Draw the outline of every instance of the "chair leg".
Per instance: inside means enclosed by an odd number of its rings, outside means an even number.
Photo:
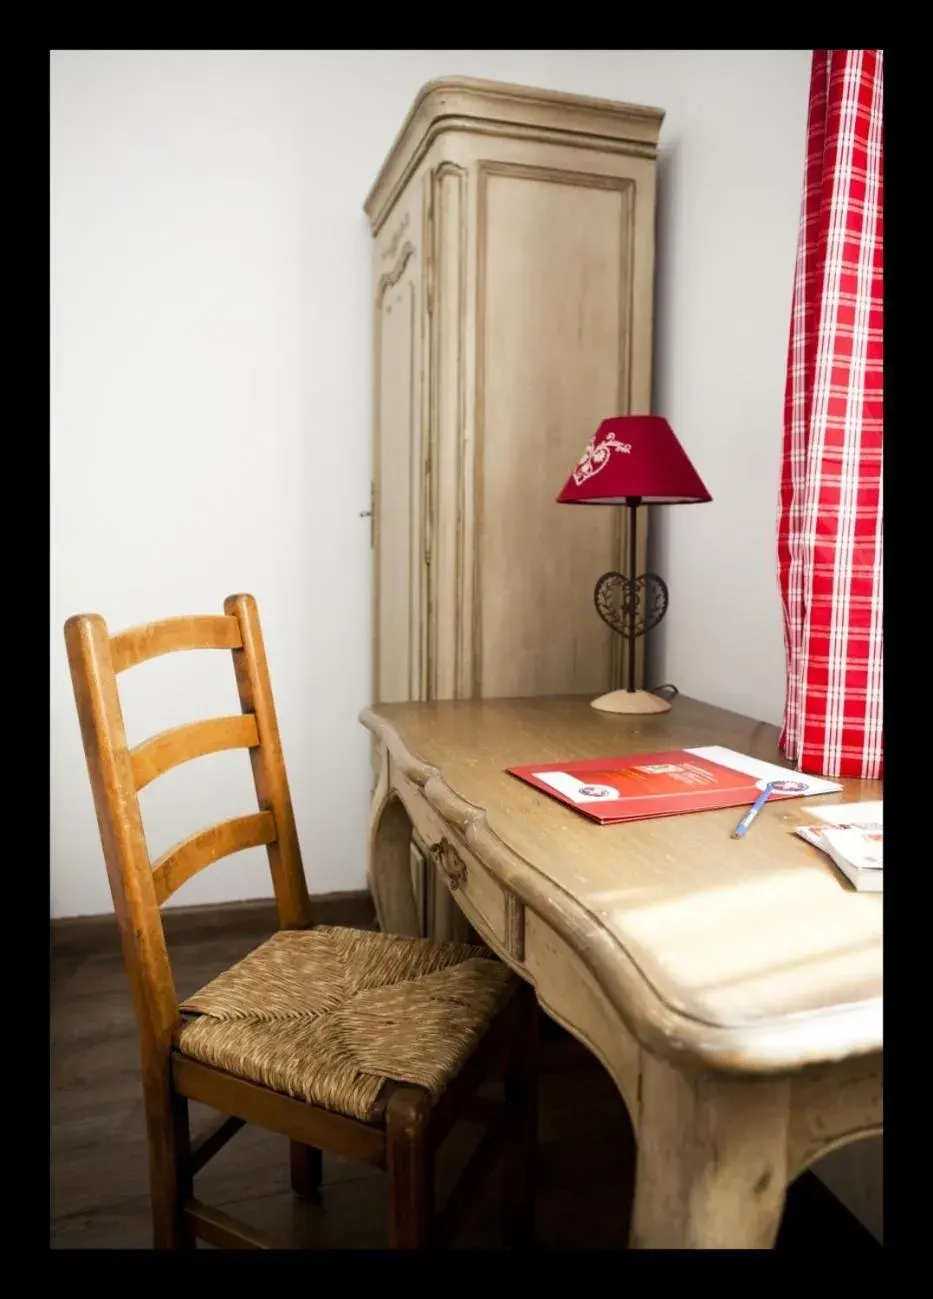
[[[190,1145],[187,1098],[172,1092],[167,1097],[161,1093],[156,1099],[146,1096],[152,1221],[153,1225],[153,1247],[158,1250],[185,1250],[195,1248],[195,1239],[184,1213],[185,1204],[192,1197],[193,1183],[190,1167]]]
[[[531,987],[524,986],[516,993],[522,1000],[518,1031],[511,1049],[505,1079],[505,1100],[511,1111],[511,1134],[507,1156],[507,1194],[511,1197],[508,1208],[509,1244],[517,1249],[530,1247],[534,1238],[534,1223],[538,1112],[538,1031],[539,1009]]]
[[[318,1148],[292,1140],[290,1146],[291,1187],[294,1193],[302,1198],[314,1198],[319,1193],[322,1181],[322,1151]]]
[[[387,1106],[386,1115],[389,1207],[389,1248],[395,1250],[424,1248],[429,1242],[434,1206],[434,1153],[427,1141],[427,1125],[431,1110],[430,1098],[423,1091],[404,1087],[393,1094]]]

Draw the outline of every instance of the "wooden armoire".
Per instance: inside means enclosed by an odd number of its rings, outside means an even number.
[[[610,415],[650,411],[656,154],[663,113],[658,109],[490,82],[452,78],[429,83],[419,93],[365,202],[374,239],[373,699],[379,701],[601,693],[622,683],[624,644],[599,618],[592,599],[597,577],[626,563],[622,509],[559,507],[554,500],[599,423]]]

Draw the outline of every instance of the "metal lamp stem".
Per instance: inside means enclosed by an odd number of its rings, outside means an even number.
[[[629,511],[628,574],[630,585],[630,595],[634,602],[638,570],[637,561],[637,510],[641,502],[641,497],[629,497],[626,501]],[[636,691],[636,626],[635,607],[633,603],[627,623],[628,638],[627,689],[631,694]]]

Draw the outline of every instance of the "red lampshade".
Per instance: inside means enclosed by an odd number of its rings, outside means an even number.
[[[709,502],[712,498],[677,439],[667,420],[655,415],[615,416],[603,421],[557,498],[559,503],[598,504],[623,504],[634,496],[646,504],[692,503]]]

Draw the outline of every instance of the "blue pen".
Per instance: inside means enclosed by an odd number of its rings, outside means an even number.
[[[732,834],[732,839],[742,839],[775,788],[774,783],[768,783],[748,811],[739,822]]]

